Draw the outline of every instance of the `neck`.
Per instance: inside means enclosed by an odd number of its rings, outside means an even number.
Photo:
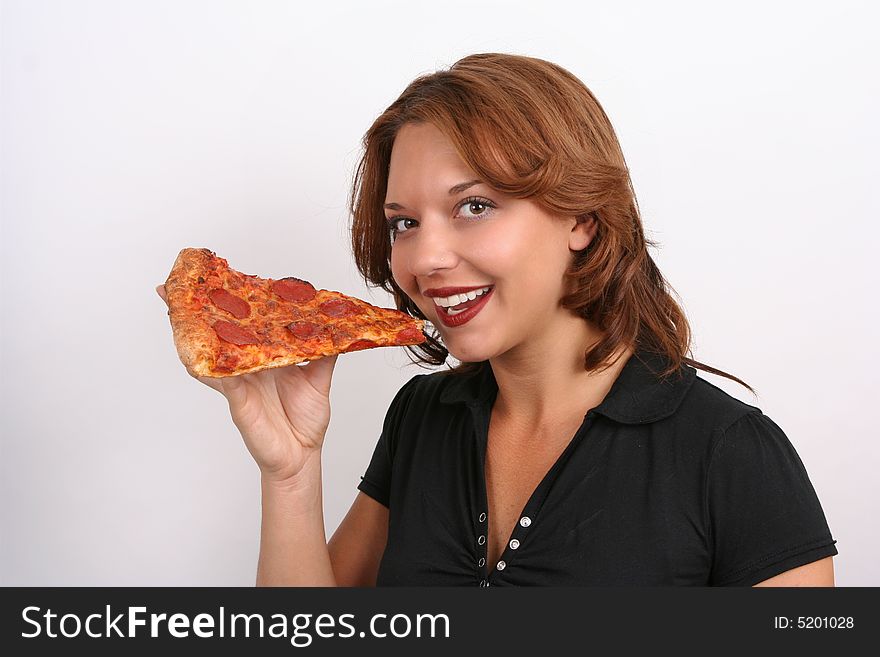
[[[490,362],[498,387],[498,391],[493,412],[519,426],[536,428],[552,426],[576,414],[581,418],[591,409],[599,405],[607,394],[632,352],[628,347],[621,347],[611,358],[619,357],[615,363],[601,372],[584,370],[584,351],[599,340],[600,333],[585,320],[570,314],[570,320],[561,321],[555,330],[549,330],[516,350],[510,350]]]

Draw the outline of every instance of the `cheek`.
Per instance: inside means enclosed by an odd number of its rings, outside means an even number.
[[[555,234],[528,234],[527,239],[510,240],[506,239],[499,240],[494,251],[499,257],[498,263],[504,263],[504,268],[493,270],[508,285],[504,285],[507,296],[513,291],[523,309],[528,308],[541,313],[553,310],[564,291],[564,273],[568,264],[567,242],[563,244]]]
[[[405,271],[403,267],[403,261],[398,249],[392,249],[390,261],[392,276],[397,283],[402,286],[405,281],[404,279],[405,275]]]
[[[415,280],[404,265],[404,259],[400,250],[394,249],[391,254],[390,264],[392,276],[395,282],[403,291],[408,296],[415,301],[418,296],[418,289]]]
[[[472,263],[475,268],[494,280],[506,278],[514,275],[525,254],[523,246],[515,236],[496,231],[491,234],[481,235],[479,240],[474,240],[464,257]]]
[[[475,254],[475,262],[484,263],[484,271],[493,277],[521,285],[528,283],[530,288],[540,284],[535,278],[544,279],[549,274],[548,267],[552,261],[550,243],[546,236],[536,235],[526,232],[517,233],[512,231],[496,235],[485,242],[486,246]]]

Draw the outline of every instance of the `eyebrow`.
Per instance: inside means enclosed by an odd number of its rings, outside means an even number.
[[[483,180],[475,179],[474,180],[466,181],[455,185],[447,191],[450,196],[458,194],[475,185],[482,184]],[[398,210],[403,210],[406,208],[394,202],[390,203],[386,203],[384,206],[385,209]]]

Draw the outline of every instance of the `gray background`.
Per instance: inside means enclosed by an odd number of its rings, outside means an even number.
[[[0,456],[0,582],[7,585],[253,585],[258,549],[260,510],[259,474],[228,414],[225,398],[187,376],[175,352],[164,304],[155,293],[181,247],[209,247],[244,273],[276,278],[291,275],[386,306],[391,297],[365,288],[355,271],[348,244],[346,200],[363,132],[414,76],[443,67],[472,52],[499,51],[542,57],[570,69],[596,94],[616,128],[631,170],[648,235],[662,244],[652,255],[679,295],[695,332],[694,357],[741,377],[758,390],[759,398],[727,379],[700,372],[700,376],[762,410],[786,431],[807,467],[841,552],[834,565],[838,585],[878,585],[876,375],[878,199],[868,188],[877,180],[878,97],[876,18],[868,2],[744,2],[722,10],[696,2],[359,2],[75,1],[18,0],[2,2],[2,326],[2,452]],[[376,442],[388,403],[401,385],[417,372],[401,349],[377,349],[340,356],[331,397],[333,415],[324,450],[326,528],[330,537],[349,506]]]

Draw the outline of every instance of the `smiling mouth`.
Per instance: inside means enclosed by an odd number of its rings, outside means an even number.
[[[492,292],[494,286],[488,286],[485,290],[476,295],[473,299],[468,299],[461,303],[451,306],[446,306],[440,305],[435,302],[435,306],[439,312],[451,317],[453,317],[462,312],[479,304],[483,299],[485,297]]]
[[[453,328],[465,325],[480,313],[494,293],[494,286],[489,286],[489,288],[485,293],[449,308],[441,306],[435,302],[435,308],[439,321],[447,327]]]

